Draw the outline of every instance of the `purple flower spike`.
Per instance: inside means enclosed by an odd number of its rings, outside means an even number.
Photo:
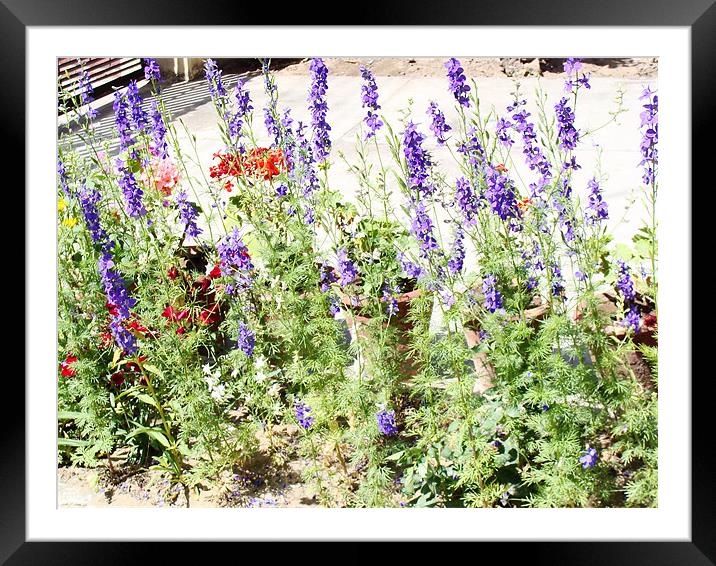
[[[454,58],[451,58],[444,64],[448,72],[447,76],[449,81],[449,88],[456,100],[461,106],[468,107],[470,106],[469,97],[467,93],[470,91],[470,87],[466,83],[466,78],[464,74],[464,70],[458,60]]]
[[[394,436],[397,432],[397,428],[395,424],[395,412],[392,410],[387,410],[383,409],[376,414],[377,419],[379,431],[386,436]]]
[[[485,296],[485,308],[493,313],[502,308],[503,304],[502,296],[496,287],[497,283],[496,276],[489,274],[484,277],[482,289]]]
[[[301,427],[305,429],[309,429],[315,421],[314,417],[308,415],[312,408],[301,401],[295,401],[294,406],[295,416],[299,423]]]
[[[452,129],[445,121],[445,117],[442,111],[440,110],[435,102],[430,102],[427,114],[432,118],[431,129],[437,140],[439,145],[443,145],[447,142],[445,135]]]
[[[345,248],[341,248],[337,253],[337,270],[339,274],[341,287],[345,287],[355,281],[358,275],[356,267],[349,259]]]
[[[361,76],[365,82],[361,90],[362,107],[368,108],[367,116],[363,119],[368,129],[366,135],[366,139],[372,138],[383,125],[383,123],[376,112],[381,108],[378,102],[378,93],[376,81],[372,73],[366,68],[362,66],[360,68]]]
[[[182,189],[177,195],[176,200],[180,215],[180,221],[184,224],[187,237],[195,238],[201,234],[202,230],[198,228],[196,223],[197,213],[193,204],[187,200],[187,193]]]
[[[239,334],[237,343],[239,348],[247,357],[251,358],[253,355],[255,344],[255,335],[243,321],[239,321]]]
[[[327,80],[328,70],[322,59],[318,58],[312,59],[309,67],[311,74],[311,88],[309,96],[309,110],[311,114],[311,122],[313,130],[313,146],[315,159],[318,163],[322,163],[326,161],[329,155],[331,147],[331,142],[329,137],[330,127],[326,121],[328,106],[325,98],[328,87]]]
[[[435,191],[435,187],[429,181],[429,169],[432,164],[429,153],[421,146],[426,137],[418,131],[416,126],[411,120],[406,126],[403,136],[403,151],[406,159],[409,176],[408,183],[410,189],[416,190],[422,195],[430,195]]]

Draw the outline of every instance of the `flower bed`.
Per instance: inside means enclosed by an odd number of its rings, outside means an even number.
[[[157,474],[189,505],[193,489],[210,483],[215,490],[266,460],[275,469],[300,459],[303,488],[324,506],[653,506],[657,500],[657,248],[654,210],[657,191],[658,96],[647,87],[641,98],[643,190],[652,220],[629,242],[614,242],[606,227],[611,212],[602,192],[607,174],[596,170],[580,200],[575,186],[582,148],[590,134],[576,126],[577,100],[589,99],[590,79],[577,59],[566,60],[564,94],[548,104],[542,92],[530,103],[516,87],[510,105],[486,114],[458,59],[445,61],[446,87],[455,104],[451,114],[433,100],[424,110],[409,106],[397,124],[382,115],[378,83],[369,68],[361,68],[362,87],[355,100],[365,111],[351,156],[333,152],[328,101],[329,71],[322,59],[311,59],[307,124],[279,105],[279,91],[267,60],[262,66],[266,106],[255,112],[247,84],[240,80],[230,93],[214,60],[206,59],[205,74],[223,144],[196,175],[196,147],[186,147],[165,104],[156,62],[145,59],[152,103],[145,105],[135,82],[115,94],[113,110],[120,151],[110,158],[95,136],[94,115],[75,110],[73,126],[83,132],[89,156],[61,147],[58,157],[59,271],[58,431],[61,463],[111,468],[108,481],[125,476],[113,469],[113,454],[123,454],[123,466]],[[356,177],[355,199],[348,199],[330,182],[329,171],[342,161]],[[262,121],[270,141],[258,143],[257,121]],[[436,153],[452,158],[453,178]],[[216,498],[228,505],[247,499],[232,495]],[[82,107],[65,94],[60,101],[73,109]],[[91,101],[91,88],[85,84],[81,102]]]

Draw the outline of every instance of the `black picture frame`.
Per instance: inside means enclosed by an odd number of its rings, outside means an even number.
[[[706,171],[713,158],[713,95],[716,91],[716,75],[711,58],[716,54],[716,0],[631,0],[603,0],[599,2],[580,0],[505,1],[495,0],[468,3],[403,0],[382,4],[374,3],[353,11],[350,22],[341,22],[334,5],[296,3],[268,13],[262,3],[218,1],[206,2],[207,8],[200,13],[186,9],[196,4],[190,0],[132,1],[113,2],[93,0],[0,0],[0,66],[5,80],[0,92],[0,109],[8,162],[26,164],[25,142],[26,96],[26,26],[111,25],[289,25],[314,25],[322,13],[331,25],[498,25],[601,26],[683,26],[691,29],[692,164],[682,164],[692,172],[692,186],[711,190]],[[692,383],[692,534],[690,542],[541,542],[483,543],[474,559],[486,560],[485,548],[505,558],[536,563],[562,564],[699,565],[716,564],[716,492],[714,485],[710,387],[712,377],[692,379],[691,352],[684,352],[684,384]],[[185,545],[142,543],[25,542],[25,405],[25,383],[6,377],[3,398],[14,400],[15,415],[5,413],[0,454],[0,562],[13,566],[23,564],[133,564],[171,562],[171,553],[188,557]],[[697,333],[694,328],[692,348],[707,348],[708,333]],[[336,561],[346,557],[352,562],[362,555],[342,549],[333,554]],[[25,184],[23,169],[19,166],[20,183]],[[691,226],[698,226],[693,216]]]

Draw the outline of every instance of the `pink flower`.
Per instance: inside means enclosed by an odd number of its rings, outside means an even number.
[[[143,180],[149,187],[153,186],[157,191],[162,192],[165,196],[170,196],[173,188],[177,185],[179,179],[179,175],[177,167],[171,159],[154,158],[145,169],[143,172]]]

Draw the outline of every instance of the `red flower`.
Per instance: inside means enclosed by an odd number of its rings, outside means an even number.
[[[507,172],[508,170],[505,166],[504,164],[500,163],[494,168],[498,171],[503,172]]]
[[[171,322],[177,322],[186,318],[189,318],[189,314],[190,314],[188,309],[184,309],[178,312],[176,310],[173,306],[167,306],[163,312],[161,316],[165,317]]]
[[[68,354],[65,361],[61,362],[60,366],[61,370],[61,375],[65,377],[72,377],[76,375],[76,370],[69,366],[79,360],[70,353]]]
[[[518,210],[519,208],[520,213],[524,213],[532,203],[531,199],[527,197],[525,197],[517,202]]]
[[[201,324],[206,325],[212,325],[218,323],[219,321],[218,304],[214,303],[209,309],[205,309],[198,315],[198,319]]]
[[[102,332],[100,336],[100,349],[105,349],[111,346],[113,339],[111,332],[107,331],[108,332]]]
[[[199,276],[195,281],[192,286],[195,292],[199,292],[203,295],[205,295],[211,283],[211,278],[204,276]]]
[[[139,334],[140,339],[149,332],[147,328],[140,323],[135,320],[133,320],[125,327],[129,330],[134,332],[131,332],[136,335]]]
[[[211,279],[215,279],[220,277],[221,275],[221,271],[219,265],[218,263],[209,273],[208,275]]]
[[[125,377],[124,372],[120,371],[118,371],[111,375],[110,379],[113,385],[117,387],[119,387],[124,383],[125,379]]]
[[[645,327],[650,328],[656,327],[657,323],[657,317],[655,314],[651,313],[646,315],[645,315],[643,319],[643,323]]]
[[[182,335],[186,332],[186,328],[182,326],[179,326],[176,331],[177,334]]]
[[[106,303],[106,305],[105,305],[108,310],[110,315],[116,318],[119,314],[116,305],[110,303]]]
[[[248,157],[245,160],[244,164],[248,173],[254,176],[268,180],[278,175],[288,168],[282,150],[278,149],[264,148],[252,148]]]
[[[177,277],[179,273],[176,267],[172,266],[168,271],[168,277],[173,281]]]

